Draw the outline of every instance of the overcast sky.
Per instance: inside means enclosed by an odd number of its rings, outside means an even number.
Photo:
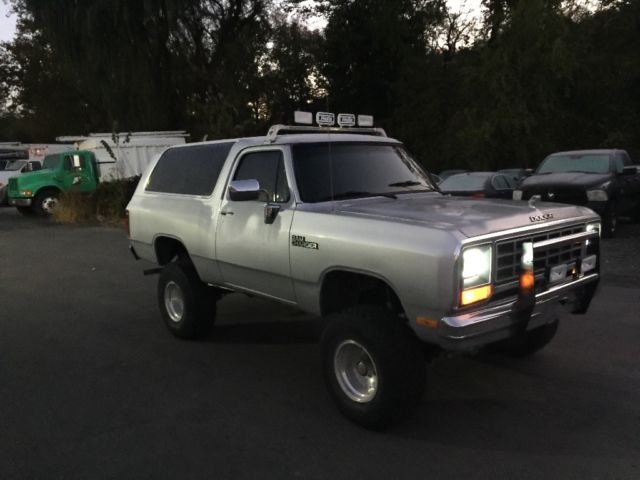
[[[0,41],[4,41],[11,40],[15,33],[15,16],[9,16],[10,6],[6,5],[3,0],[0,0]],[[451,8],[457,10],[462,7],[465,11],[477,11],[482,0],[447,0]]]

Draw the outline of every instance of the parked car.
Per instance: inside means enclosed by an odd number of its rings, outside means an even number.
[[[444,181],[445,180],[450,176],[461,173],[465,173],[469,171],[468,170],[460,169],[454,169],[450,170],[445,170],[441,172],[437,175],[440,179],[440,181]]]
[[[477,198],[500,198],[511,199],[515,186],[515,180],[510,176],[495,172],[468,172],[452,175],[443,181],[438,185],[442,193],[458,196],[469,196]]]
[[[516,185],[518,185],[526,178],[534,173],[534,169],[524,168],[510,168],[506,169],[501,169],[496,172],[502,173],[511,177],[515,180]]]
[[[602,216],[602,235],[609,238],[615,235],[619,215],[628,215],[640,222],[640,173],[625,150],[601,149],[560,152],[549,155],[540,165],[535,174],[525,179],[518,189],[514,191],[514,200],[528,200],[537,195],[541,200],[587,206]]]
[[[13,160],[4,168],[6,169],[0,171],[0,205],[8,205],[8,185],[12,177],[16,177],[29,172],[33,172],[41,169],[41,165],[39,161],[19,160]]]
[[[145,273],[159,273],[157,288],[158,305],[165,325],[175,337],[191,339],[208,335],[214,323],[217,302],[224,294],[239,292],[274,300],[323,317],[322,357],[325,383],[339,410],[349,419],[368,428],[382,428],[402,418],[420,403],[427,376],[425,351],[468,351],[487,346],[511,356],[529,355],[549,344],[556,331],[562,303],[577,313],[586,312],[599,279],[599,217],[589,209],[571,205],[545,204],[539,207],[491,199],[476,201],[441,194],[402,143],[373,128],[300,127],[274,125],[264,137],[241,138],[171,147],[145,172],[128,207],[130,248],[134,256],[157,264]],[[330,113],[317,116],[326,123]]]

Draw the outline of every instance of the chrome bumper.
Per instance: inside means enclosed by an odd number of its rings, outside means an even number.
[[[450,350],[471,350],[501,340],[508,338],[524,330],[531,330],[551,322],[557,318],[557,311],[561,304],[561,300],[568,300],[571,294],[585,286],[590,286],[599,280],[599,273],[593,273],[567,283],[551,287],[547,290],[535,295],[535,304],[529,318],[524,318],[516,307],[516,299],[511,299],[502,303],[456,316],[443,317],[440,321],[438,327],[439,344],[444,348]]]
[[[21,206],[28,207],[32,205],[32,198],[9,198],[9,205],[18,207]]]

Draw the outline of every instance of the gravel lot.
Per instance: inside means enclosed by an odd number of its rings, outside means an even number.
[[[0,479],[118,479],[125,478],[252,479],[256,478],[353,479],[623,479],[640,479],[640,345],[638,252],[640,235],[639,225],[621,224],[620,238],[604,241],[604,282],[587,316],[566,316],[553,343],[536,357],[515,361],[487,354],[439,359],[429,367],[428,391],[412,421],[381,435],[352,426],[337,413],[321,381],[317,319],[285,307],[235,294],[222,300],[214,336],[203,342],[176,341],[161,324],[155,298],[156,277],[142,277],[142,264],[131,259],[123,231],[93,226],[61,226],[19,216],[10,209],[0,209]]]

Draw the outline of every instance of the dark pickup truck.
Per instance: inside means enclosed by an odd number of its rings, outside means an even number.
[[[585,206],[597,212],[602,218],[602,234],[605,238],[614,236],[619,216],[630,216],[635,221],[640,221],[640,173],[625,150],[610,149],[608,150],[587,150],[552,153],[540,165],[534,175],[527,177],[513,195],[513,200],[528,200],[535,196],[545,201]]]

